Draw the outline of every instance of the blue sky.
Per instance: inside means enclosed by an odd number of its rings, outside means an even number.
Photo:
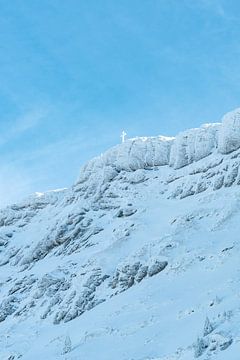
[[[130,137],[144,135],[174,135],[185,128],[196,127],[205,122],[219,121],[224,113],[240,105],[240,29],[239,22],[240,4],[237,0],[43,0],[0,0],[0,106],[1,110],[0,129],[0,205],[15,201],[34,191],[42,191],[71,185],[77,178],[81,164],[120,141],[120,133],[123,128]]]

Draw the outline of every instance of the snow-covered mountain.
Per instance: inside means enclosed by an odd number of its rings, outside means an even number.
[[[220,360],[240,360],[240,269],[239,265],[240,245],[239,237],[240,227],[240,108],[224,116],[221,123],[207,124],[181,133],[174,138],[158,137],[130,139],[89,162],[82,168],[77,182],[70,188],[32,196],[19,203],[0,210],[0,360],[22,359],[27,360],[57,359],[82,360],[189,360],[194,358]]]

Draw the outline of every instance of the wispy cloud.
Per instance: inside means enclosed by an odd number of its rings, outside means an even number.
[[[70,186],[76,181],[79,174],[80,167],[91,158],[98,155],[105,149],[112,145],[112,131],[104,132],[102,136],[85,131],[80,127],[65,136],[53,141],[48,141],[39,147],[31,148],[31,151],[17,148],[10,152],[5,154],[2,159],[0,155],[0,208],[5,205],[18,201],[34,192],[38,191],[42,192],[52,189]],[[19,128],[21,134],[34,126],[37,122],[27,122]],[[119,134],[117,132],[116,141],[120,141]]]
[[[31,129],[32,129],[40,124],[42,120],[46,117],[47,113],[46,109],[35,109],[26,113],[8,125],[8,127],[2,130],[0,138],[0,146],[4,145],[10,141],[22,135]]]
[[[224,4],[224,1],[220,0],[197,0],[199,1],[191,0],[187,0],[186,3],[186,5],[190,6],[192,8],[197,8],[210,12],[215,15],[224,18],[228,17],[227,16]]]
[[[224,6],[221,0],[200,0],[200,4],[207,9],[222,17],[225,17],[226,13],[224,7]]]
[[[32,191],[31,184],[31,180],[24,170],[16,166],[16,164],[1,164],[0,167],[0,208],[20,200]]]

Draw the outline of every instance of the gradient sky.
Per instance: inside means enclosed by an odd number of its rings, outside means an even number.
[[[219,121],[224,113],[240,106],[240,2],[236,0],[16,0],[8,1],[0,0],[0,206],[18,200],[32,192],[70,186],[77,178],[81,164],[120,141],[120,133],[124,128],[129,137],[162,134],[171,136],[186,128],[199,126],[203,123]]]

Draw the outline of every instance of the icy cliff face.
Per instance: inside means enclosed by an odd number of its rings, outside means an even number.
[[[239,149],[240,145],[240,109],[237,109],[233,111],[228,113],[223,117],[222,122],[221,129],[220,129],[218,142],[219,152],[225,154],[231,153],[233,151]]]
[[[114,147],[98,157],[93,159],[82,168],[78,182],[78,184],[87,183],[87,192],[95,191],[105,184],[112,180],[122,171],[134,172],[139,169],[150,169],[154,167],[168,165],[170,156],[170,150],[174,139],[168,137],[158,136],[158,137],[130,139],[123,143]]]
[[[98,173],[103,181],[112,180],[121,171],[135,171],[139,169],[147,169],[155,167],[168,165],[175,169],[179,169],[194,162],[198,161],[214,153],[228,154],[240,148],[240,109],[237,109],[223,116],[222,123],[209,124],[205,124],[198,128],[185,131],[173,138],[159,136],[157,137],[129,139],[124,143],[115,147],[98,157],[92,160],[83,168],[79,179],[79,183],[87,181],[90,177],[93,178]]]
[[[217,145],[217,140],[218,132],[220,125],[218,124],[212,124],[208,125],[203,125],[201,128],[188,130],[179,134],[174,141],[171,149],[169,165],[176,169],[177,169],[190,164],[195,161],[197,161],[209,155],[216,149]]]
[[[82,168],[79,178],[72,188],[32,196],[18,204],[0,210],[0,359],[45,359],[131,360],[189,360],[195,358],[220,360],[227,359],[238,360],[240,334],[238,325],[240,320],[238,267],[240,247],[238,239],[240,214],[240,146],[238,117],[239,109],[226,115],[221,123],[204,125],[198,129],[187,130],[174,138],[158,137],[130,139],[92,160]]]
[[[99,196],[105,189],[111,181],[117,177],[122,171],[131,172],[137,177],[140,176],[141,170],[147,170],[167,166],[176,170],[181,169],[187,165],[198,168],[199,161],[208,157],[210,166],[208,167],[212,167],[211,162],[216,163],[224,161],[220,154],[228,154],[236,150],[240,147],[240,110],[238,109],[229,113],[223,117],[222,123],[208,124],[203,125],[199,128],[191,129],[183,132],[173,138],[159,136],[157,137],[129,139],[124,143],[116,146],[100,156],[93,159],[83,167],[76,185],[85,191],[85,196]],[[233,175],[228,175],[235,177],[234,181],[236,180],[237,172],[233,163]],[[219,174],[224,173],[224,166],[219,166]],[[222,180],[213,179],[217,182],[223,181],[223,177],[219,176]],[[177,172],[172,172],[173,178]],[[217,187],[220,185],[213,185]]]

